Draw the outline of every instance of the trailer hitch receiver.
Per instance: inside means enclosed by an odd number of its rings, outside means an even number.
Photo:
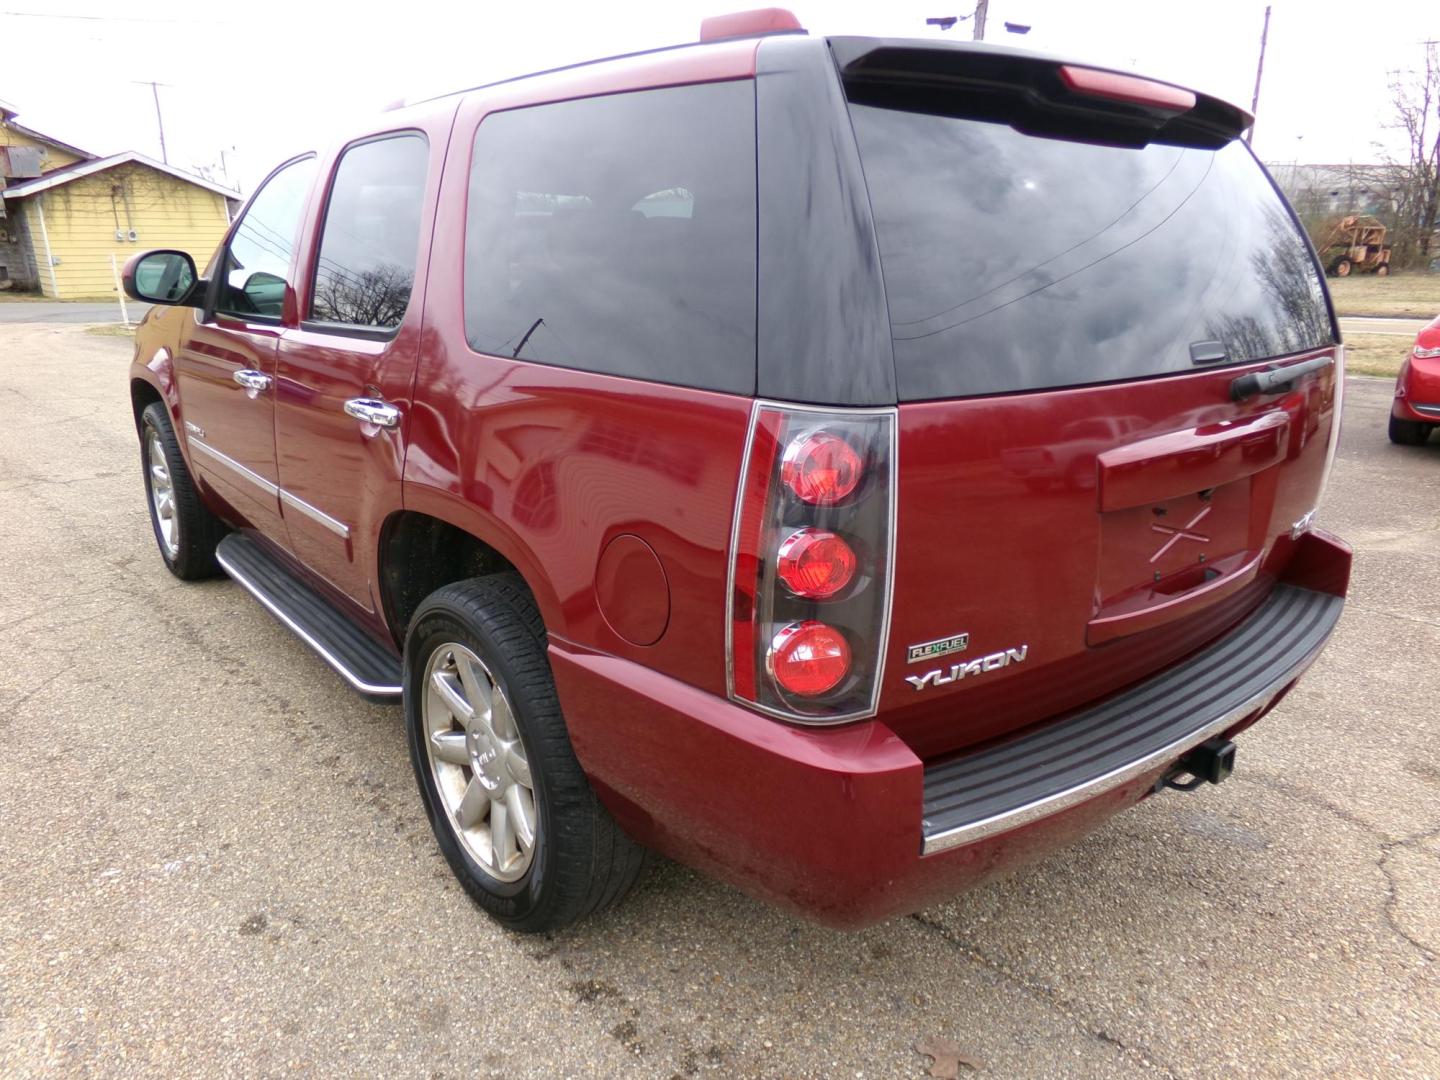
[[[1214,737],[1195,747],[1183,756],[1155,785],[1156,792],[1168,789],[1183,791],[1193,791],[1203,783],[1219,784],[1230,776],[1234,770],[1237,748],[1235,742],[1219,737]]]

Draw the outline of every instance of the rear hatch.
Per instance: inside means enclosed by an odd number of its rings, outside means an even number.
[[[1191,653],[1242,619],[1271,589],[1318,500],[1328,462],[1340,375],[1334,323],[1316,261],[1292,214],[1239,135],[1249,118],[1232,106],[1173,87],[1027,56],[851,39],[831,39],[873,208],[893,345],[899,414],[898,526],[891,630],[880,709],[887,722],[925,758],[992,739],[1115,692]],[[1304,374],[1256,385],[1245,375],[1297,365]]]

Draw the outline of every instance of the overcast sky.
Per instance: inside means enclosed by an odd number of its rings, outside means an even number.
[[[365,117],[397,98],[423,96],[572,62],[695,39],[702,16],[742,8],[746,2],[671,0],[612,4],[547,0],[526,5],[395,0],[310,6],[301,0],[252,0],[242,5],[137,4],[126,0],[0,0],[0,98],[20,111],[20,122],[102,155],[133,149],[160,157],[150,81],[158,80],[170,161],[181,166],[219,166],[223,150],[230,181],[248,191],[280,158],[328,139],[337,123]],[[1433,0],[1275,0],[1255,137],[1256,151],[1267,161],[1337,162],[1378,160],[1376,141],[1396,145],[1389,121],[1388,70],[1420,63],[1423,39],[1440,37],[1440,4]],[[992,0],[987,38],[1151,74],[1250,105],[1265,0]],[[941,36],[924,18],[970,13],[975,0],[834,1],[790,5],[812,33]],[[1025,37],[1005,33],[1005,20],[1033,26]],[[960,23],[948,36],[970,38],[969,23]]]

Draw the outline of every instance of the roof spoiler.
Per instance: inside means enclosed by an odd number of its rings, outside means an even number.
[[[803,26],[792,12],[785,8],[773,7],[748,10],[708,17],[702,20],[699,39],[702,43],[736,38],[765,36],[788,33],[805,33]]]
[[[1159,81],[1007,48],[861,38],[831,38],[829,42],[849,98],[858,103],[1002,122],[1028,134],[1128,146],[1158,143],[1216,149],[1238,138],[1254,121],[1249,113],[1222,100]]]

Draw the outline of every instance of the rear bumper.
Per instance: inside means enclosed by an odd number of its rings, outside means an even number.
[[[1262,606],[1227,636],[1183,662],[1091,708],[1007,742],[926,769],[922,852],[928,855],[1018,827],[1086,801],[1172,763],[1194,747],[1265,710],[1310,665],[1328,639],[1345,601],[1337,596],[1284,584],[1277,586]]]
[[[880,721],[832,729],[803,729],[778,723],[640,666],[552,641],[551,658],[576,753],[607,807],[636,839],[756,895],[834,926],[856,927],[917,909],[1078,839],[1147,794],[1185,751],[1213,736],[1240,731],[1280,698],[1320,651],[1339,617],[1348,576],[1349,550],[1321,534],[1306,534],[1292,559],[1290,579],[1238,628],[1189,659],[1099,704],[1006,742],[928,767]]]
[[[1440,424],[1440,394],[1437,394],[1434,401],[1413,401],[1407,398],[1395,398],[1392,409],[1392,415],[1398,419],[1436,424]]]

